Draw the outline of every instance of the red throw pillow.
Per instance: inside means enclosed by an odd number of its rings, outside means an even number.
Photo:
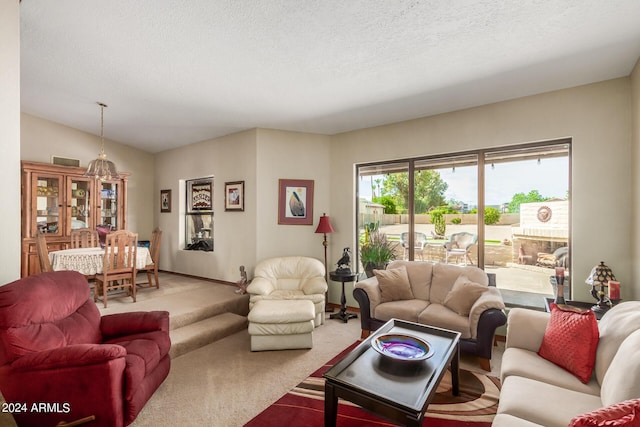
[[[590,310],[581,310],[565,305],[551,304],[551,315],[538,354],[545,359],[565,369],[574,375],[583,383],[587,383],[591,377],[595,362],[596,352],[599,339],[599,333],[597,321],[594,313]]]
[[[613,404],[603,408],[600,408],[591,412],[574,417],[571,421],[568,427],[596,427],[615,426],[640,427],[640,399],[633,399]]]

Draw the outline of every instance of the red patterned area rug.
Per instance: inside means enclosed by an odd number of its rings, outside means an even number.
[[[451,377],[449,371],[443,378],[433,401],[429,406],[423,423],[423,427],[489,427],[496,413],[500,389],[500,382],[497,378],[460,369],[460,396],[453,396],[451,392]],[[355,343],[335,357],[305,380],[247,423],[244,427],[272,427],[291,426],[320,427],[324,426],[324,384],[323,373],[359,343]],[[349,402],[339,399],[337,427],[361,427],[370,426],[374,427],[395,426],[396,424],[376,416]]]

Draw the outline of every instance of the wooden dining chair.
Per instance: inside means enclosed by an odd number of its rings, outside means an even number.
[[[143,282],[137,283],[138,286],[143,287],[154,287],[159,289],[158,268],[160,248],[162,233],[160,228],[156,227],[152,234],[149,251],[153,263],[147,265],[143,268],[138,269],[138,271],[146,271],[147,277],[147,282]]]
[[[99,236],[97,230],[93,230],[88,228],[80,228],[72,230],[70,234],[71,242],[71,248],[82,248],[99,247],[100,245]]]
[[[46,239],[44,234],[42,232],[38,231],[36,235],[36,246],[41,272],[48,272],[52,271],[52,267],[50,262]]]
[[[95,281],[94,298],[94,302],[97,302],[99,295],[101,295],[105,309],[107,306],[107,295],[109,290],[116,289],[127,289],[127,296],[132,296],[134,302],[136,302],[136,263],[138,236],[137,234],[127,230],[120,230],[111,233],[106,236],[106,243],[103,264],[103,272],[96,275]]]

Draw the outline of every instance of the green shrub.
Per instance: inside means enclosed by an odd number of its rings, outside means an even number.
[[[484,221],[485,225],[492,225],[498,223],[501,217],[501,213],[497,208],[491,207],[486,207],[484,213]],[[473,208],[469,213],[477,214],[477,208]]]
[[[500,211],[497,209],[493,207],[487,207],[485,208],[484,217],[484,221],[485,225],[492,225],[498,223],[500,219],[501,215]]]
[[[454,224],[458,225],[461,224],[462,220],[460,217],[455,217],[451,219],[451,223]]]
[[[431,221],[434,225],[436,235],[444,236],[446,232],[446,225],[443,212],[439,210],[433,210],[429,212]]]

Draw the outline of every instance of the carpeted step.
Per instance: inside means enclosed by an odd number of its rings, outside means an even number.
[[[247,317],[230,312],[226,312],[180,327],[171,330],[170,333],[172,344],[170,355],[172,359],[235,333],[248,327]]]
[[[232,287],[224,286],[221,290],[214,294],[208,289],[199,289],[174,295],[167,302],[167,307],[171,313],[170,324],[170,329],[176,329],[228,312],[243,316],[248,315],[249,297],[247,294],[243,295],[234,294]]]

